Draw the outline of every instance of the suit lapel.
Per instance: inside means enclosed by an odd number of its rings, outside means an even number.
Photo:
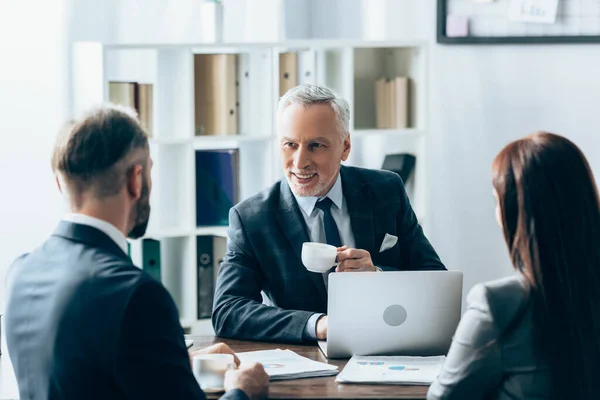
[[[352,169],[342,166],[340,171],[342,179],[342,187],[347,206],[356,247],[358,249],[364,249],[370,251],[377,251],[374,248],[374,223],[373,210],[371,206],[371,194],[368,183],[362,181],[357,177]]]
[[[304,268],[301,259],[302,243],[311,241],[310,239],[305,221],[301,213],[301,211],[285,179],[282,179],[280,186],[280,197],[279,210],[275,213],[284,234],[293,249],[297,258],[296,262],[301,266],[305,273],[309,274],[323,300],[326,301],[327,297],[327,293],[322,275],[318,273],[314,273],[309,271]]]

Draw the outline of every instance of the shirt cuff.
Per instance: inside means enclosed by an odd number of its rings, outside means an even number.
[[[322,314],[316,313],[309,318],[305,326],[303,336],[305,340],[318,340],[316,330],[316,326],[318,321],[320,317],[324,316],[326,314]]]

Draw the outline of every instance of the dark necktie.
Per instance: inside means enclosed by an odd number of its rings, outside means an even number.
[[[316,207],[322,210],[324,214],[323,218],[323,222],[327,244],[337,247],[341,247],[342,245],[338,229],[334,219],[331,213],[332,200],[327,197],[316,203]],[[334,265],[329,271],[323,274],[323,278],[326,289],[328,289],[328,275],[336,270]]]
[[[324,214],[323,221],[326,239],[326,243],[333,246],[338,247],[342,246],[340,235],[336,224],[331,212],[332,200],[327,197],[316,202],[316,207],[322,210]]]

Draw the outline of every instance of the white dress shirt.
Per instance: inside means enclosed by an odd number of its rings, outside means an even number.
[[[352,231],[350,218],[347,205],[343,195],[341,174],[338,174],[335,183],[326,195],[322,197],[313,196],[305,197],[294,195],[308,228],[310,241],[326,243],[326,239],[323,220],[324,216],[324,211],[316,207],[316,203],[327,196],[332,200],[331,212],[332,216],[337,226],[342,244],[351,248],[355,247],[354,237]],[[316,313],[309,318],[305,327],[304,337],[308,339],[316,340],[316,325],[320,317],[325,315]],[[323,277],[326,284],[328,275],[326,272]]]
[[[309,236],[311,241],[316,242],[326,243],[323,219],[325,213],[320,209],[316,207],[316,202],[328,196],[333,202],[331,209],[332,216],[337,226],[342,244],[354,249],[355,245],[348,208],[343,194],[341,177],[339,173],[333,186],[325,196],[321,197],[314,196],[304,197],[294,195],[299,206],[309,231]]]
[[[124,236],[122,232],[113,225],[103,220],[82,214],[76,213],[70,213],[61,218],[65,221],[90,226],[101,231],[111,238],[123,251],[126,255],[128,253],[128,249],[126,237]]]

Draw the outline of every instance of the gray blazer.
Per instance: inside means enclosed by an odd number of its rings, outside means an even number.
[[[307,226],[286,179],[230,209],[227,253],[221,265],[217,282],[212,320],[217,335],[239,339],[293,342],[302,342],[305,326],[312,313],[327,313],[327,294],[322,275],[307,271],[301,260],[302,243],[310,241]],[[341,177],[356,247],[369,251],[375,265],[397,270],[441,270],[445,269],[434,249],[426,238],[411,206],[400,176],[391,172],[341,166]],[[386,233],[399,238],[393,247],[381,252],[379,250]],[[262,304],[261,290],[265,294],[272,306]]]
[[[443,369],[429,390],[427,399],[477,399],[482,398],[505,399],[549,399],[549,376],[547,368],[535,359],[532,349],[531,323],[531,309],[525,282],[521,274],[495,281],[477,285],[470,291],[467,299],[468,307],[457,329]]]

